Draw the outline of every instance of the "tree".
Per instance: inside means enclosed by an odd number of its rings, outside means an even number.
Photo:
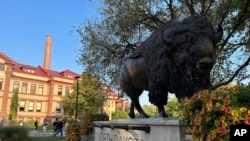
[[[10,120],[12,120],[16,119],[18,106],[18,92],[16,89],[13,94],[13,96],[11,100],[10,109],[10,113],[9,114]]]
[[[151,104],[148,105],[147,103],[146,105],[142,105],[144,106],[142,107],[146,114],[147,114],[151,117],[158,117],[158,113],[157,108],[155,105]]]
[[[81,76],[81,80],[79,81],[78,96],[78,115],[83,115],[83,111],[88,112],[93,114],[102,112],[102,110],[103,104],[106,99],[107,96],[105,91],[103,88],[102,84],[98,78],[91,74],[86,72],[83,72]],[[68,95],[63,97],[63,103],[64,111],[70,115],[74,115],[76,98],[76,91],[77,93],[76,84],[75,83],[73,87],[74,91]]]
[[[170,100],[169,98],[167,105],[165,106],[166,112],[167,113],[169,117],[177,118],[182,117],[182,111],[180,105],[180,103],[179,103],[177,98],[171,98]]]
[[[112,114],[112,119],[129,119],[129,117],[127,113],[128,112],[120,111],[122,110],[117,110],[113,113]]]
[[[250,53],[250,1],[246,0],[239,1],[235,0],[209,0],[205,1],[197,0],[163,0],[153,1],[135,0],[131,1],[127,0],[122,1],[112,0],[105,0],[101,5],[100,10],[100,19],[94,20],[86,20],[86,22],[76,30],[81,37],[82,48],[79,53],[80,53],[79,64],[83,65],[86,69],[102,79],[104,81],[110,84],[117,84],[116,80],[119,74],[119,71],[124,58],[143,42],[149,35],[166,21],[173,19],[181,20],[191,15],[199,14],[207,16],[216,28],[218,24],[223,26],[224,31],[224,35],[218,46],[216,57],[217,61],[211,73],[211,79],[214,85],[214,89],[222,85],[225,85],[233,81],[241,82],[250,77],[250,73],[247,73],[247,69],[249,69]]]

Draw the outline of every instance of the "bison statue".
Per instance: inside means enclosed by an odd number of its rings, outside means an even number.
[[[167,96],[168,92],[175,93],[178,99],[191,96],[197,91],[211,87],[210,77],[210,73],[215,62],[216,49],[216,45],[221,39],[224,31],[220,25],[215,33],[213,26],[205,16],[195,15],[197,16],[192,16],[181,21],[172,20],[165,23],[148,38],[126,58],[120,72],[119,83],[122,89],[131,100],[131,104],[129,116],[135,118],[134,108],[136,108],[142,118],[147,118],[149,117],[143,110],[140,105],[139,98],[143,91],[145,90],[149,91],[149,101],[157,106],[159,115],[161,117],[167,117],[164,107],[167,103]]]

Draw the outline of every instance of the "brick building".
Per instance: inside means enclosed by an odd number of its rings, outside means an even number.
[[[71,86],[77,81],[75,78],[80,75],[70,70],[56,71],[50,69],[51,51],[52,43],[51,45],[52,40],[51,36],[47,34],[46,38],[45,49],[44,62],[43,66],[38,66],[36,67],[19,63],[13,60],[6,55],[0,51],[0,119],[8,119],[9,115],[11,99],[15,90],[18,90],[19,106],[17,112],[17,120],[24,120],[37,119],[41,121],[45,118],[62,117],[64,116],[63,105],[61,101],[61,97],[66,95],[72,92]],[[105,103],[112,103],[119,106],[124,107],[124,101],[114,97],[118,97],[113,90],[112,93],[108,93],[108,99]],[[104,110],[108,113],[113,110],[104,106]]]

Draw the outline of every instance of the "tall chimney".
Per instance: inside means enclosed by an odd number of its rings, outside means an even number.
[[[51,35],[47,35],[46,38],[45,49],[44,60],[44,64],[43,68],[46,69],[50,70],[51,56],[51,51],[52,43],[52,39]]]

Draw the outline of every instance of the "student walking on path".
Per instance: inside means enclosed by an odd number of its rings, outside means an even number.
[[[38,128],[38,121],[37,119],[34,123],[35,127],[36,132]]]
[[[58,131],[57,130],[58,124],[58,118],[56,118],[56,119],[53,123],[54,132]]]
[[[62,138],[63,134],[63,130],[62,132],[63,124],[64,123],[60,120],[59,120],[57,125],[56,132],[52,135],[55,136],[60,132]]]
[[[46,130],[47,132],[47,127],[48,123],[47,119],[44,119],[43,126],[43,132],[45,136]]]

